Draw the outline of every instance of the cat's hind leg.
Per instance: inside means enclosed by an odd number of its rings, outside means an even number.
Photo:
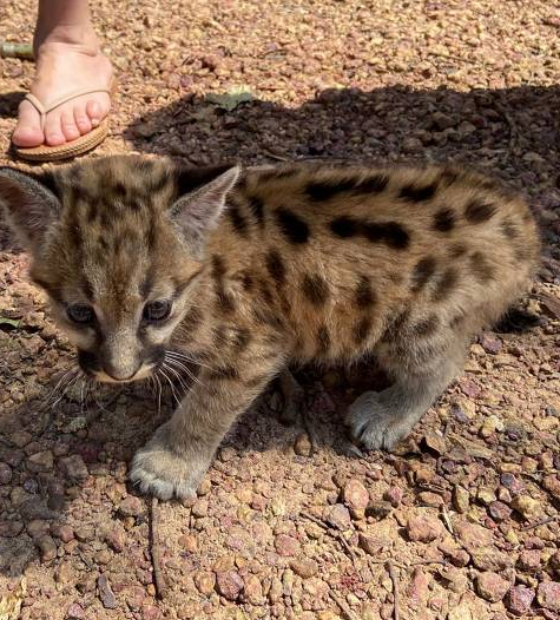
[[[365,392],[350,407],[346,419],[352,438],[367,449],[380,449],[391,450],[400,441],[405,438],[434,402],[460,372],[466,355],[468,339],[449,330],[435,330],[429,336],[420,334],[414,335],[401,330],[393,342],[380,343],[377,352],[382,366],[387,370],[394,380],[392,386],[380,392]]]

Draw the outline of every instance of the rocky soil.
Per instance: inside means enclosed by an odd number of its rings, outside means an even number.
[[[227,437],[195,500],[157,504],[137,495],[126,481],[127,463],[136,448],[172,410],[172,392],[160,399],[140,385],[117,393],[72,381],[73,353],[49,320],[42,294],[26,281],[27,260],[5,230],[0,236],[0,618],[31,620],[113,620],[293,618],[299,620],[504,620],[509,617],[554,620],[560,617],[560,13],[556,3],[543,0],[404,1],[266,0],[99,1],[92,3],[96,25],[118,72],[120,89],[111,118],[113,134],[95,154],[135,151],[175,155],[196,164],[234,158],[250,164],[309,157],[380,162],[454,160],[486,170],[525,192],[541,222],[544,242],[542,268],[527,306],[541,317],[542,325],[527,334],[486,333],[473,346],[464,374],[428,414],[405,445],[393,454],[357,455],[344,436],[340,422],[346,405],[364,389],[382,385],[371,363],[350,369],[305,369],[297,375],[306,391],[307,423],[279,423],[280,396],[272,389]],[[12,163],[7,149],[17,107],[34,71],[30,63],[8,58],[0,66],[0,164]],[[0,6],[1,32],[14,41],[30,40],[35,2],[23,0]]]

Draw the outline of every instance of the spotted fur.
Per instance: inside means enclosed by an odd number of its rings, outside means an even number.
[[[167,159],[120,157],[96,159],[50,172],[29,175],[12,169],[0,169],[0,200],[12,225],[34,254],[30,277],[50,295],[55,315],[79,351],[79,361],[84,371],[102,380],[128,381],[155,373],[182,374],[187,360],[200,368],[194,386],[173,417],[135,457],[130,477],[143,489],[164,498],[192,494],[225,432],[274,376],[292,362],[348,362],[372,352],[396,382],[387,391],[362,395],[349,409],[350,433],[368,448],[390,448],[406,434],[458,372],[470,337],[501,317],[516,298],[528,289],[538,262],[539,240],[532,214],[522,199],[482,176],[456,168],[392,169],[291,165],[241,170],[229,166],[188,170]],[[157,321],[145,319],[147,305],[163,300],[172,307],[169,316]],[[72,321],[68,310],[78,304],[93,309],[93,321],[84,326]]]

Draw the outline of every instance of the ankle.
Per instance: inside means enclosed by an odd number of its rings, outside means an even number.
[[[93,29],[89,26],[84,27],[80,26],[58,26],[44,33],[39,29],[36,31],[33,44],[36,57],[43,51],[62,51],[70,49],[93,56],[97,55],[100,51],[99,41]]]

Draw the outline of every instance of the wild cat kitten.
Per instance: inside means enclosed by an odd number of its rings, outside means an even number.
[[[93,160],[35,175],[8,168],[0,169],[0,198],[9,220],[33,254],[31,278],[49,294],[57,320],[77,348],[81,369],[102,381],[125,382],[144,378],[166,365],[179,372],[182,354],[200,364],[198,379],[173,416],[134,457],[130,477],[141,489],[164,499],[193,494],[226,431],[272,379],[292,362],[348,362],[372,351],[395,381],[390,389],[362,394],[349,409],[348,421],[353,437],[369,449],[390,449],[403,438],[460,371],[471,336],[497,320],[529,286],[538,261],[539,245],[536,225],[525,202],[479,174],[446,167],[418,169],[289,165],[278,168],[238,168],[185,169],[170,160],[122,156]]]

